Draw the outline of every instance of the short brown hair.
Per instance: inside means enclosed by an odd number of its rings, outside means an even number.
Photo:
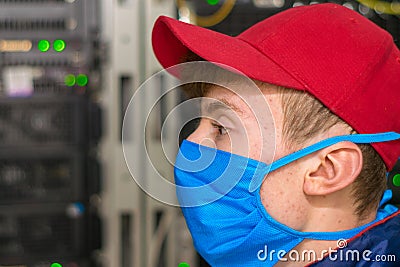
[[[320,134],[325,132],[335,125],[341,124],[349,127],[349,134],[357,133],[349,125],[333,113],[318,100],[306,92],[284,88],[279,88],[278,91],[281,95],[283,112],[284,113],[283,132],[284,138],[291,147],[301,148],[306,141]],[[361,218],[367,216],[369,212],[376,210],[383,194],[386,188],[386,167],[381,157],[371,145],[367,144],[360,144],[359,147],[362,152],[363,158],[363,167],[360,174],[353,183],[353,194],[356,214]]]

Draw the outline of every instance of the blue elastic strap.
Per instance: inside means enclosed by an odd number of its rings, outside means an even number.
[[[385,142],[392,141],[400,139],[400,134],[395,132],[384,132],[386,133],[368,134],[357,134],[349,135],[337,136],[323,140],[305,148],[281,158],[274,162],[269,165],[268,172],[271,172],[279,168],[303,157],[322,149],[330,146],[339,142],[348,141],[359,144],[372,143]],[[262,182],[265,177],[255,176],[252,180],[249,187],[249,191],[253,192],[258,189]]]

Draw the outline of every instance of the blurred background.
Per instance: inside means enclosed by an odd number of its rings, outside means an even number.
[[[153,24],[158,15],[166,15],[231,35],[236,35],[255,23],[278,12],[295,6],[313,4],[318,1],[268,0],[6,0],[0,0],[0,266],[57,267],[199,267],[208,266],[194,251],[191,238],[179,209],[156,201],[144,193],[133,180],[126,166],[122,150],[121,128],[125,111],[132,96],[141,83],[161,69],[152,52],[150,37]],[[353,1],[339,1],[335,2],[355,10],[390,32],[398,45],[400,38],[400,2],[367,0]],[[171,165],[162,163],[160,148],[160,130],[167,111],[182,101],[181,94],[175,93],[163,98],[149,127],[148,148],[155,158],[160,155],[158,171],[168,174],[172,173]],[[395,170],[389,174],[389,186],[395,193],[394,202],[400,203],[400,165],[396,164]],[[160,78],[154,89],[161,93],[169,84],[168,77]],[[134,134],[126,140],[134,151],[140,136]],[[167,135],[162,141],[167,144],[175,140],[176,136]],[[135,155],[139,166],[146,155]],[[144,168],[137,171],[146,179],[148,171]],[[136,120],[127,125],[135,132]],[[154,184],[152,190],[162,192],[163,188],[159,188]],[[143,119],[144,114],[137,114],[138,120]],[[185,130],[184,136],[190,132],[190,127]]]

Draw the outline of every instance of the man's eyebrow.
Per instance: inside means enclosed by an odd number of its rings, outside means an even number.
[[[244,114],[243,110],[241,109],[233,103],[232,103],[225,99],[217,99],[212,101],[208,101],[203,105],[202,106],[202,113],[208,114],[212,114],[222,110],[223,111],[227,111],[231,110],[243,116]]]

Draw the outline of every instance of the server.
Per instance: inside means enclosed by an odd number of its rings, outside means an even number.
[[[42,266],[96,266],[94,252],[101,247],[100,225],[95,204],[96,197],[100,189],[100,166],[96,158],[96,146],[101,134],[101,111],[93,100],[101,85],[100,76],[99,19],[97,13],[97,0],[0,0],[0,224],[0,265],[37,267]]]

